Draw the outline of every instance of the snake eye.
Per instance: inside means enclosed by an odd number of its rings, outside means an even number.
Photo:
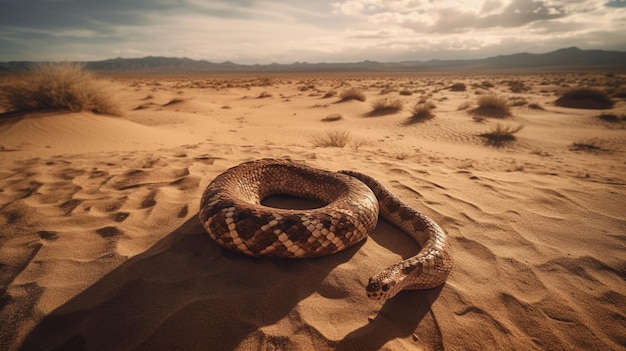
[[[366,288],[367,291],[374,292],[378,291],[380,287],[380,284],[377,282],[370,282]]]
[[[387,291],[389,290],[390,286],[388,284],[384,284],[382,287],[382,290],[386,292]]]

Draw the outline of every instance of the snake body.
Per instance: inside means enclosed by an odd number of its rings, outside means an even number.
[[[416,255],[395,264],[370,278],[365,290],[369,298],[380,300],[389,299],[402,290],[423,289],[433,288],[444,283],[453,265],[445,233],[436,223],[420,212],[398,199],[373,178],[359,172],[349,171],[332,172],[314,168],[287,160],[264,159],[242,163],[217,176],[207,187],[202,195],[199,214],[200,220],[209,235],[223,247],[252,256],[295,258],[317,257],[335,253],[359,243],[376,227],[379,213],[387,220],[414,238],[422,248]],[[280,194],[318,200],[326,204],[320,208],[301,210],[273,208],[262,205],[261,201],[270,196]]]

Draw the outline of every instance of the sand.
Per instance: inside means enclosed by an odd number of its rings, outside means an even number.
[[[617,350],[626,349],[626,123],[598,120],[599,113],[626,114],[626,102],[621,99],[611,111],[559,108],[553,103],[563,85],[605,84],[608,78],[601,74],[440,75],[396,74],[311,74],[231,76],[133,76],[108,78],[122,106],[122,117],[53,111],[3,114],[0,123],[0,349],[179,350]],[[406,235],[383,221],[363,244],[326,258],[291,261],[250,258],[220,249],[203,230],[197,218],[200,193],[216,175],[241,162],[265,157],[290,159],[327,170],[354,169],[373,175],[404,200],[436,220],[449,235],[456,264],[445,286],[430,290],[403,292],[385,303],[368,300],[363,289],[370,275],[420,249]],[[526,100],[510,108],[512,116],[499,119],[470,113],[481,93]],[[491,145],[479,136],[499,123],[513,127],[524,125],[514,141]],[[371,102],[384,96],[404,100],[405,110],[388,114],[371,114]],[[434,103],[433,118],[409,125],[410,107],[422,98]],[[343,148],[314,146],[327,131],[348,131],[351,139]],[[364,90],[368,101],[338,102],[339,96],[323,97],[329,90],[339,92],[351,86]],[[451,91],[450,85],[465,82],[466,91]],[[322,122],[325,116],[341,114],[338,121]]]

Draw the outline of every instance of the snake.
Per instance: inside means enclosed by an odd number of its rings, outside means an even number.
[[[365,288],[367,297],[376,300],[387,300],[404,290],[431,289],[444,284],[453,266],[453,262],[446,234],[441,227],[423,213],[401,201],[374,178],[362,173],[348,170],[336,172],[316,168],[287,159],[259,159],[241,163],[216,176],[207,186],[201,196],[199,218],[204,228],[211,238],[224,248],[254,257],[297,258],[309,258],[333,254],[353,246],[365,239],[376,227],[380,216],[412,237],[421,246],[417,254],[392,265],[370,278]],[[319,201],[323,206],[307,209],[296,209],[269,207],[261,203],[267,198],[274,195],[284,195]]]

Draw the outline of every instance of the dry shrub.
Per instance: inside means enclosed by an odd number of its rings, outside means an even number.
[[[375,115],[382,115],[387,114],[396,113],[402,110],[404,106],[404,102],[400,99],[391,97],[386,97],[375,100],[372,104],[372,111],[368,115],[374,116]]]
[[[608,94],[600,90],[592,88],[578,87],[580,88],[573,88],[568,90],[559,98],[555,102],[556,106],[584,109],[609,109],[613,107],[615,103],[609,96]]]
[[[589,138],[591,139],[582,140],[572,143],[569,148],[572,151],[582,151],[595,153],[600,152],[606,152],[611,150],[603,146],[605,145],[604,141],[596,138]]]
[[[545,108],[543,108],[540,104],[536,103],[531,103],[527,106],[531,109],[538,110],[545,110]]]
[[[413,93],[409,90],[408,89],[404,89],[399,92],[399,95],[406,96],[411,96]]]
[[[96,79],[93,74],[84,70],[81,65],[72,63],[46,63],[37,65],[26,72],[6,79],[0,87],[0,100],[5,106],[8,111],[27,111],[53,109],[58,110],[65,110],[75,112],[88,111],[100,114],[113,115],[120,115],[120,109],[118,103],[114,100],[112,91],[107,84]]]
[[[522,124],[516,127],[504,126],[499,123],[493,128],[489,131],[479,135],[480,137],[485,138],[487,143],[491,145],[498,146],[502,146],[505,144],[516,140],[515,134],[525,127]]]
[[[415,104],[411,110],[412,114],[404,124],[413,124],[423,122],[427,120],[432,119],[434,116],[431,111],[436,106],[432,102],[426,101],[427,102],[419,103]]]
[[[272,97],[273,95],[270,93],[266,91],[264,91],[260,93],[257,97],[259,99]]]
[[[353,87],[345,90],[341,92],[339,102],[341,102],[353,100],[361,101],[362,102],[366,100],[366,96],[365,95],[360,89]]]
[[[599,119],[606,122],[615,123],[626,122],[626,115],[619,115],[619,116],[615,114],[601,114],[599,115],[598,116],[598,120]]]
[[[451,86],[450,86],[449,90],[457,92],[460,91],[466,91],[466,84],[464,83],[455,83]]]
[[[312,144],[316,147],[337,147],[341,148],[345,147],[348,143],[350,139],[350,134],[348,131],[338,130],[328,130],[328,131],[316,133],[317,134],[312,135],[311,140]]]
[[[482,95],[477,100],[478,107],[470,111],[472,113],[476,115],[487,117],[494,117],[498,118],[507,117],[511,115],[507,102],[504,98],[499,97],[495,95]]]

